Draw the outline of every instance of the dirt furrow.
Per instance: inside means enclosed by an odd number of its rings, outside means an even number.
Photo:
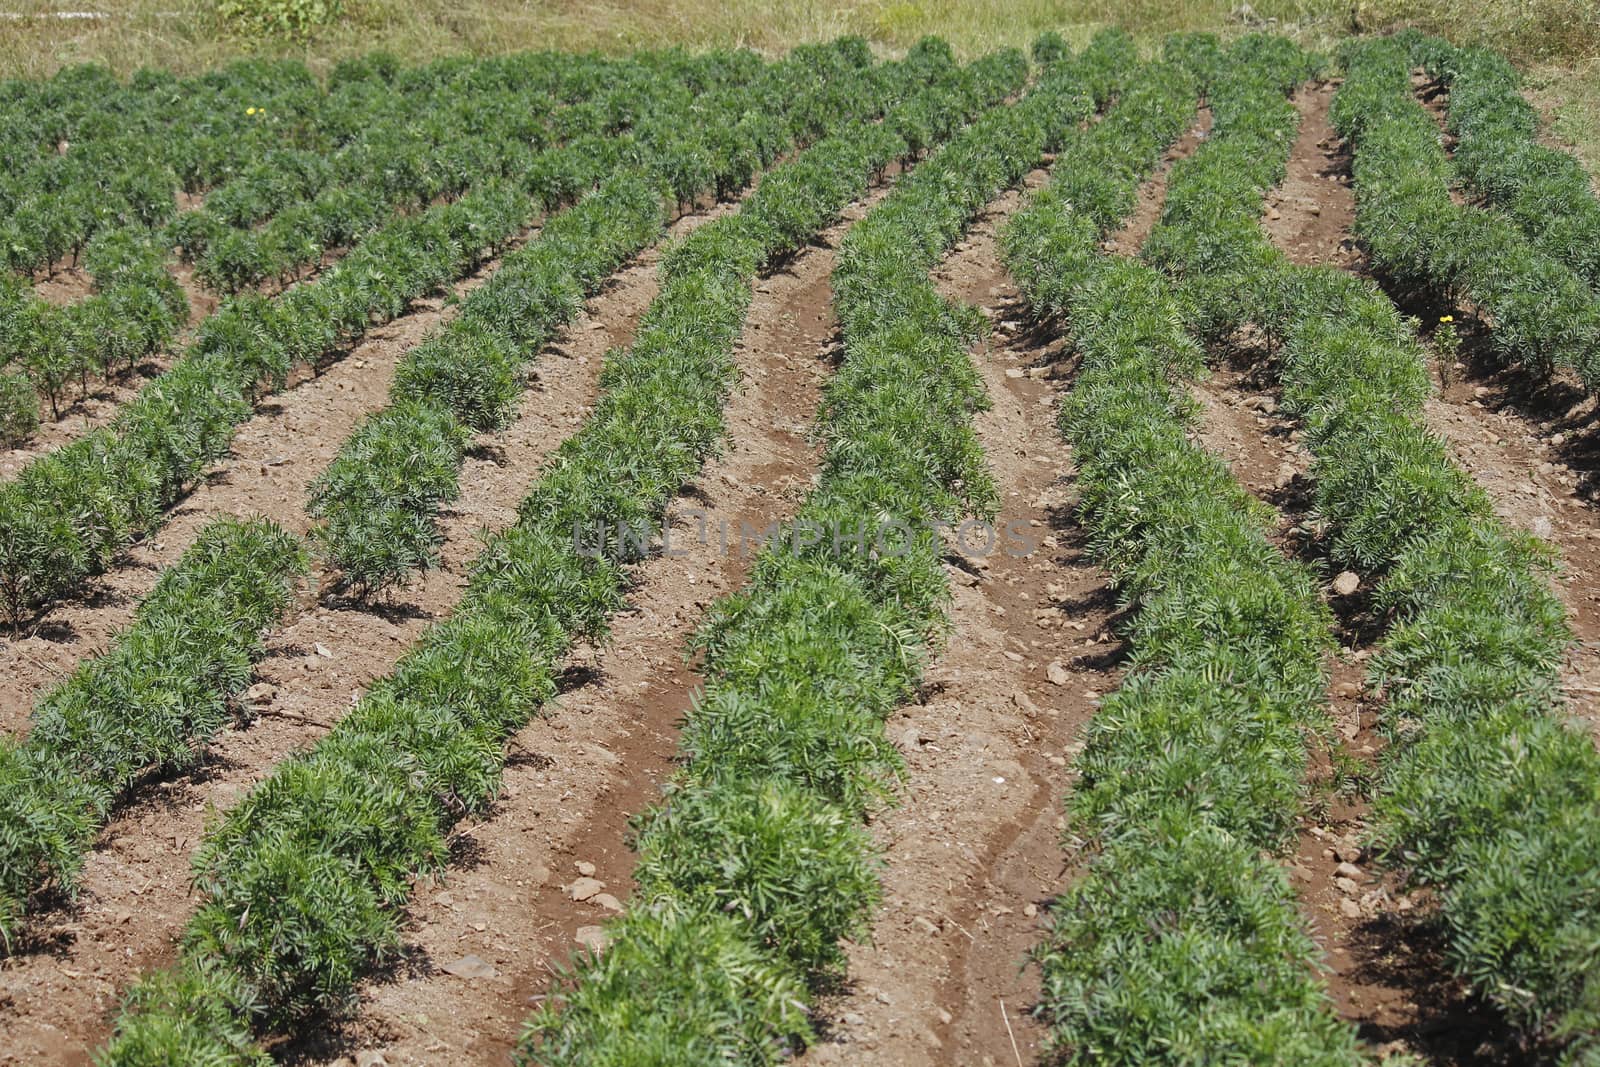
[[[1209,134],[1213,120],[1211,109],[1203,106],[1198,111],[1194,125],[1168,152],[1158,169],[1140,185],[1133,214],[1105,243],[1105,251],[1114,255],[1137,256],[1158,221],[1166,199],[1167,184],[1172,166],[1179,160],[1192,155]]]
[[[629,343],[656,288],[654,249],[616,275],[562,339],[548,346],[532,366],[537,374],[512,427],[469,454],[462,475],[462,496],[443,518],[442,565],[384,603],[368,609],[318,604],[309,593],[287,626],[270,636],[246,709],[256,718],[216,738],[199,769],[154,784],[116,814],[87,861],[79,903],[40,916],[41,933],[26,951],[0,962],[0,1063],[86,1063],[89,1049],[102,1037],[117,995],[140,972],[165,962],[193,904],[188,892],[188,858],[211,813],[229,808],[285,756],[319,739],[374,679],[385,676],[429,622],[448,613],[463,592],[467,564],[479,551],[478,530],[506,526],[544,458],[579,424],[595,399],[600,362],[608,348]],[[365,362],[377,387],[334,369],[283,400],[283,410],[241,436],[241,463],[215,489],[209,509],[175,519],[195,527],[220,509],[262,509],[299,531],[308,525],[302,510],[306,487],[348,431],[362,401],[381,402],[388,373],[400,351],[429,328],[408,326],[397,332],[385,327],[376,352],[357,351],[342,367]],[[730,209],[726,206],[679,219],[669,232],[678,236]],[[287,442],[296,445],[292,462],[274,466],[260,460]]]
[[[1089,560],[1070,512],[1070,451],[1054,424],[1058,390],[1048,379],[1071,376],[1061,344],[1024,324],[1028,313],[999,260],[995,233],[1024,197],[1015,190],[999,198],[934,276],[944,296],[980,306],[996,325],[993,347],[974,353],[994,407],[976,418],[976,428],[1001,492],[1000,523],[1029,533],[1031,552],[981,551],[982,538],[972,538],[951,570],[953,589],[950,643],[928,672],[922,701],[902,708],[888,728],[906,755],[908,778],[904,803],[873,820],[885,857],[885,903],[874,923],[871,944],[850,945],[850,987],[826,1009],[825,1040],[806,1054],[810,1063],[1005,1064],[1037,1060],[1044,1034],[1028,1015],[1039,994],[1037,973],[1025,961],[1041,937],[1048,902],[1070,879],[1061,806],[1082,732],[1100,697],[1118,684],[1123,645],[1114,633],[1115,594],[1104,573]],[[1194,152],[1210,125],[1206,111],[1140,191],[1135,216],[1106,242],[1112,251],[1135,252],[1158,219],[1172,162]],[[1027,189],[1047,180],[1043,170],[1028,176]]]
[[[998,536],[990,547],[988,530],[971,527],[952,544],[952,633],[925,677],[922,700],[899,709],[887,729],[905,755],[908,776],[902,804],[873,818],[873,832],[885,855],[884,904],[874,919],[871,943],[849,945],[849,989],[823,1003],[824,1039],[806,1055],[809,1062],[898,1064],[1011,1062],[1009,1028],[1024,1051],[1038,1039],[1026,1015],[1037,994],[1035,977],[1022,971],[1025,954],[1037,939],[1046,900],[1062,879],[1058,798],[1079,729],[1093,710],[1093,697],[1112,684],[1106,667],[1119,656],[1106,622],[1113,603],[1103,575],[1084,565],[1065,521],[1067,449],[1053,426],[1054,391],[1044,380],[1057,349],[1020,330],[1021,302],[998,260],[995,230],[1023,200],[1015,190],[999,198],[934,276],[945,296],[979,305],[998,326],[994,345],[974,353],[994,405],[975,420],[1001,495]],[[1046,173],[1036,170],[1027,184],[1039,185]],[[1023,534],[1026,544],[1005,535],[1008,528]]]
[[[599,934],[599,924],[629,897],[634,859],[626,844],[629,819],[653,804],[674,767],[678,727],[702,681],[684,648],[710,602],[742,584],[750,561],[740,536],[791,516],[811,486],[818,453],[807,437],[836,341],[828,279],[842,232],[883,196],[881,191],[850,207],[843,221],[779,272],[759,283],[735,357],[741,376],[727,409],[727,447],[673,505],[667,550],[638,566],[628,609],[615,618],[606,646],[579,650],[556,704],[513,738],[502,797],[484,823],[462,828],[455,846],[461,861],[440,884],[421,889],[411,909],[402,965],[365,986],[358,1016],[305,1043],[295,1054],[312,1062],[344,1062],[377,1051],[388,1064],[504,1063],[533,1001],[547,992],[555,969]]]

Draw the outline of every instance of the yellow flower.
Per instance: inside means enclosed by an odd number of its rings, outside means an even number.
[[[253,116],[256,112],[257,109],[254,107],[249,107],[246,111],[246,116]]]
[[[1442,323],[1453,323],[1453,316],[1446,315],[1441,317],[1439,321]]]

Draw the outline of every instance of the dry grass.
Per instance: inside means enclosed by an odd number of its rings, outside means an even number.
[[[144,64],[189,72],[241,54],[290,55],[321,69],[339,58],[377,47],[414,59],[464,51],[493,52],[545,47],[618,51],[669,42],[692,46],[745,45],[770,52],[848,32],[860,34],[893,51],[927,33],[940,34],[967,56],[1004,45],[1024,45],[1043,29],[1087,29],[1115,21],[1148,40],[1175,29],[1236,29],[1263,21],[1316,43],[1349,31],[1413,23],[1456,39],[1490,41],[1522,60],[1581,60],[1600,57],[1600,5],[1590,0],[1253,0],[1003,0],[599,0],[588,4],[574,0],[344,0],[345,17],[305,41],[246,40],[234,35],[213,14],[213,0],[0,0],[6,13],[21,16],[0,25],[0,72],[37,77],[68,63],[97,59],[125,72]],[[48,16],[67,9],[99,12],[105,18],[65,20]],[[1241,7],[1253,11],[1253,18],[1239,17]]]

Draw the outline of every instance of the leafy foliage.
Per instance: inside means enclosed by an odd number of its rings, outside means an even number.
[[[1447,126],[1459,138],[1453,156],[1455,170],[1468,187],[1505,212],[1542,252],[1571,268],[1592,288],[1600,285],[1600,205],[1584,168],[1574,155],[1536,143],[1538,117],[1520,91],[1521,77],[1507,59],[1487,47],[1457,48],[1438,38],[1414,39],[1412,55],[1449,88]]]
[[[30,893],[52,881],[68,889],[110,805],[147,771],[186,766],[233,716],[232,698],[248,685],[253,661],[262,654],[260,634],[287,610],[295,581],[305,568],[304,554],[296,538],[264,520],[219,519],[207,525],[181,559],[164,573],[108,653],[86,662],[39,702],[27,740],[0,745],[0,934],[10,937]]]
[[[678,1034],[676,994],[684,983],[640,964],[628,938],[656,936],[658,910],[699,915],[715,929],[729,922],[760,960],[787,976],[816,983],[842,963],[838,939],[858,932],[878,891],[870,850],[857,820],[886,796],[900,763],[884,735],[883,718],[911,693],[928,645],[938,636],[948,593],[937,536],[914,537],[902,557],[878,553],[870,544],[781,537],[758,557],[748,589],[715,605],[697,641],[706,653],[707,691],[689,714],[682,742],[690,761],[661,804],[638,821],[640,891],[628,916],[611,927],[613,944],[600,959],[584,959],[566,983],[565,1006],[546,1008],[530,1019],[523,1052],[527,1060],[555,1064],[627,1062],[619,1048],[663,1062],[771,1062],[809,1037],[802,1021],[765,1008],[758,1043],[727,1026],[711,1045]],[[940,299],[927,274],[991,197],[1023,176],[1050,144],[1059,143],[1092,109],[1084,78],[1097,57],[1109,62],[1122,41],[1107,34],[1079,64],[1060,60],[1018,105],[988,111],[922,162],[844,239],[832,282],[846,349],[843,367],[827,388],[821,426],[826,449],[821,480],[794,521],[824,528],[873,528],[885,518],[909,523],[993,509],[993,491],[969,422],[984,396],[966,350],[976,333],[971,312]],[[840,168],[818,146],[815,163],[767,178],[742,215],[763,216],[762,198],[794,196],[807,185],[827,189],[842,173],[871,173],[868,158]],[[694,245],[712,223],[667,259],[668,274],[706,260]],[[718,982],[696,975],[696,1003],[722,1004]],[[624,1034],[602,1035],[599,1020],[627,1021]],[[892,112],[883,126],[900,131],[903,112]],[[883,132],[866,129],[857,136],[871,147]],[[872,151],[890,159],[894,138]],[[786,214],[771,221],[797,235]]]
[[[1079,464],[1081,510],[1093,553],[1112,571],[1134,611],[1126,627],[1135,668],[1090,722],[1078,786],[1069,803],[1074,838],[1088,846],[1087,869],[1054,909],[1050,936],[1036,952],[1045,986],[1036,1014],[1051,1025],[1055,1058],[1064,1063],[1238,1062],[1356,1063],[1354,1034],[1334,1014],[1314,971],[1316,948],[1302,927],[1287,879],[1264,855],[1292,836],[1311,736],[1324,729],[1322,660],[1330,624],[1309,574],[1284,559],[1268,538],[1269,516],[1234,480],[1224,464],[1191,442],[1194,406],[1174,384],[1204,366],[1188,331],[1195,306],[1148,266],[1101,256],[1098,239],[1132,209],[1134,188],[1191,116],[1197,81],[1205,79],[1216,123],[1198,153],[1174,166],[1163,215],[1145,247],[1146,258],[1207,283],[1248,244],[1263,193],[1281,176],[1297,120],[1283,93],[1313,69],[1310,59],[1282,40],[1246,36],[1218,60],[1206,42],[1182,37],[1168,43],[1168,63],[1146,67],[1085,140],[1094,146],[1062,154],[1052,185],[1034,195],[1002,233],[1002,253],[1035,309],[1060,316],[1083,361],[1076,384],[1061,408],[1061,425]]]
[[[1451,201],[1450,184],[1454,174],[1433,121],[1411,94],[1410,75],[1412,48],[1426,43],[1416,33],[1405,33],[1389,39],[1349,41],[1341,54],[1349,77],[1332,108],[1335,127],[1356,145],[1357,233],[1378,267],[1401,285],[1438,291],[1448,298],[1470,300],[1492,326],[1493,345],[1505,360],[1523,363],[1540,375],[1559,367],[1574,370],[1591,391],[1600,386],[1600,302],[1558,246],[1533,240],[1505,216]],[[1510,154],[1498,137],[1486,134],[1497,147],[1485,147],[1490,154]],[[1471,175],[1478,165],[1470,152],[1463,164]],[[1556,218],[1571,218],[1571,213],[1552,205]],[[1521,127],[1514,115],[1506,123]]]
[[[874,123],[854,122],[771,174],[739,214],[699,228],[663,267],[663,286],[631,351],[613,353],[602,377],[604,395],[590,419],[559,451],[510,530],[489,539],[455,615],[427,631],[420,644],[313,750],[284,764],[211,831],[196,860],[203,902],[186,935],[184,961],[137,992],[102,1058],[111,1063],[152,1054],[167,1035],[219,1052],[224,1062],[248,1062],[260,1052],[235,1042],[241,1013],[256,1027],[275,1027],[343,1005],[360,971],[394,949],[396,913],[415,877],[444,865],[446,831],[457,818],[484,809],[495,797],[505,737],[554,694],[559,662],[575,639],[601,639],[607,617],[621,605],[628,551],[616,544],[594,557],[579,552],[572,525],[657,517],[716,444],[732,372],[731,355],[759,265],[795,248],[836,217],[896,151]],[[732,937],[729,919],[709,923],[696,911],[683,927],[652,927],[678,961],[689,939],[710,966],[726,966],[720,997],[684,1009],[684,1024],[634,1032],[656,1040],[755,1042],[765,1048],[804,1025],[790,976]],[[991,65],[989,80],[973,79],[971,108],[1013,89],[1017,80]],[[796,239],[769,222],[795,216],[789,199],[802,194],[813,224]],[[675,982],[657,987],[660,1003],[681,1005],[685,979],[706,973],[673,963]],[[814,191],[783,178],[785,171],[827,179]],[[725,999],[768,990],[754,1006]],[[844,42],[837,53],[854,57],[854,42]]]
[[[1260,208],[1250,193],[1276,180],[1273,126],[1245,127],[1254,148],[1208,174],[1197,158],[1186,170],[1205,179],[1192,184],[1175,173],[1163,227],[1185,218],[1192,232],[1153,237],[1150,252],[1185,284],[1188,320],[1204,333],[1225,333],[1248,321],[1279,343],[1285,407],[1306,421],[1317,512],[1329,526],[1334,562],[1378,575],[1377,607],[1391,623],[1370,684],[1387,695],[1383,723],[1391,738],[1376,786],[1377,845],[1393,862],[1439,889],[1452,958],[1459,970],[1521,1025],[1570,1044],[1571,1057],[1592,1056],[1595,878],[1578,856],[1595,853],[1600,831],[1594,815],[1600,768],[1593,746],[1560,722],[1554,674],[1569,636],[1563,612],[1544,582],[1551,562],[1544,548],[1503,528],[1479,490],[1419,420],[1429,388],[1425,362],[1409,323],[1373,285],[1336,270],[1292,267],[1255,221]],[[1442,227],[1453,217],[1435,134],[1412,100],[1400,42],[1367,42],[1347,51],[1350,76],[1333,103],[1336,121],[1357,135],[1357,193],[1379,261],[1417,263],[1416,280],[1429,281],[1429,231],[1404,227],[1405,189],[1444,205]],[[1234,809],[1238,800],[1216,793],[1203,765],[1166,771],[1172,755],[1147,748],[1145,764],[1201,784],[1210,809]],[[1232,113],[1243,99],[1215,86],[1216,143],[1238,135]],[[1182,713],[1208,696],[1196,688],[1163,712],[1162,729],[1183,734]],[[1277,111],[1292,130],[1292,116],[1265,83],[1256,92],[1263,119]],[[1144,781],[1131,790],[1113,778],[1113,791],[1144,795]],[[1105,708],[1121,716],[1120,693]]]

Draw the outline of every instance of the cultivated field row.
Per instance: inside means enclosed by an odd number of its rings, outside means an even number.
[[[492,184],[398,218],[282,297],[239,297],[200,328],[192,351],[102,432],[34,462],[18,484],[6,586],[17,636],[4,695],[13,738],[1,751],[8,1046],[24,1059],[124,1063],[333,1061],[375,1048],[391,1062],[976,1062],[1367,1062],[1593,1054],[1600,764],[1589,729],[1567,722],[1563,660],[1594,614],[1582,495],[1543,527],[1575,570],[1553,594],[1553,554],[1525,532],[1504,481],[1538,475],[1461,450],[1483,412],[1429,377],[1457,354],[1394,303],[1459,299],[1514,374],[1585,373],[1586,340],[1560,350],[1484,264],[1447,266],[1448,242],[1481,232],[1510,267],[1592,284],[1531,198],[1569,196],[1572,233],[1589,215],[1562,165],[1539,154],[1492,57],[1413,37],[1351,43],[1334,62],[1272,36],[1175,36],[1152,62],[1112,30],[1075,56],[1056,38],[962,68],[935,42],[881,65],[847,42],[740,72],[700,137],[696,178],[677,176],[684,153],[604,152],[557,201]],[[696,536],[684,504],[780,534],[749,559]],[[1413,63],[1451,85],[1449,147],[1418,99]],[[382,325],[313,326],[345,279]],[[1026,552],[977,551],[953,530],[974,516],[1012,533]],[[1550,433],[1515,417],[1496,423],[1532,457]],[[658,552],[625,531],[664,525],[688,552]],[[1456,158],[1484,205],[1449,195]],[[344,356],[286,393],[287,371]],[[301,193],[272,192],[252,233]],[[409,308],[448,285],[448,306]],[[66,639],[111,641],[84,658]]]

